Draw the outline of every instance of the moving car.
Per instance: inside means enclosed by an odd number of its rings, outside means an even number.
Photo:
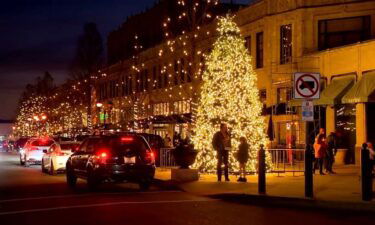
[[[44,153],[43,154],[43,150],[48,150],[50,146],[54,143],[53,139],[46,137],[42,137],[44,138],[32,138],[28,140],[24,146],[20,151],[20,164],[25,166],[29,166],[31,164],[41,164],[42,157]]]
[[[117,135],[101,136],[95,136],[87,138],[81,145],[78,151],[75,151],[69,158],[66,164],[66,174],[67,182],[70,187],[75,187],[77,178],[81,178],[87,180],[88,188],[94,188],[102,182],[133,182],[138,183],[141,189],[148,189],[155,175],[155,163],[154,154],[149,145],[143,136],[136,134],[128,134],[124,135],[118,134]]]
[[[48,150],[43,150],[44,154],[43,155],[41,164],[42,170],[42,172],[48,173],[51,175],[55,175],[56,173],[61,171],[61,172],[65,171],[65,169],[66,163],[69,157],[72,153],[74,151],[78,149],[80,145],[80,142],[64,141],[65,142],[56,143],[58,142],[53,143]]]

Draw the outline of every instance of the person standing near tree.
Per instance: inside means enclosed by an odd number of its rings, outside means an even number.
[[[216,132],[213,137],[212,143],[213,147],[216,151],[217,159],[217,171],[218,181],[221,181],[222,173],[222,164],[224,164],[224,171],[225,181],[230,181],[229,178],[229,172],[228,163],[229,151],[231,143],[230,140],[230,136],[228,132],[228,129],[226,124],[222,123],[220,126],[220,131]]]
[[[326,172],[331,174],[335,174],[335,172],[333,170],[333,165],[337,151],[337,137],[335,132],[331,132],[329,136],[327,138],[327,145],[325,159],[324,161],[325,165]]]
[[[236,155],[239,163],[239,179],[236,181],[241,182],[247,182],[246,175],[246,164],[249,158],[249,146],[245,137],[241,137],[240,140],[240,144],[238,147],[238,151]]]
[[[325,130],[324,128],[320,128],[319,133],[316,137],[315,139],[314,146],[315,155],[314,172],[315,174],[315,170],[319,167],[320,176],[321,175],[325,175],[323,172],[323,164],[327,146],[326,145],[326,139]]]

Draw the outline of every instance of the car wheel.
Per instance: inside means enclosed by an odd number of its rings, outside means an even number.
[[[56,170],[55,172],[54,167],[52,161],[51,161],[50,165],[49,174],[53,176],[54,175],[56,174]]]
[[[151,183],[150,181],[141,181],[139,184],[140,191],[141,190],[149,190]]]
[[[29,167],[30,165],[30,164],[27,160],[25,156],[24,161],[24,165],[25,167]]]
[[[20,158],[20,165],[23,166],[24,166],[25,162],[23,161],[21,155]]]
[[[44,160],[42,159],[41,165],[42,173],[46,173],[46,170],[44,166]]]
[[[96,189],[99,184],[100,184],[100,180],[96,177],[92,169],[88,169],[87,180],[87,184],[88,188],[92,190]]]
[[[75,188],[77,180],[77,178],[72,170],[67,167],[66,171],[66,175],[67,183],[70,188]]]

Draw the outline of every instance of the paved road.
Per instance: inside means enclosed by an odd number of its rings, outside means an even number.
[[[156,225],[160,224],[173,225],[187,224],[202,225],[208,224],[225,225],[245,224],[250,225],[278,224],[297,225],[354,224],[374,224],[374,219],[367,215],[363,215],[338,212],[325,212],[263,207],[227,202],[204,197],[196,196],[176,190],[167,190],[154,186],[147,192],[139,191],[137,185],[104,185],[95,192],[88,191],[84,182],[79,182],[77,190],[71,190],[66,186],[64,175],[51,176],[41,173],[40,165],[27,168],[19,166],[17,155],[6,153],[0,153],[0,225],[7,225],[36,224],[41,225],[78,224],[83,225],[90,224],[97,225],[128,224],[132,225],[143,224],[149,224]]]

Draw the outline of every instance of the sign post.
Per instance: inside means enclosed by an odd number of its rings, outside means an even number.
[[[303,100],[302,105],[302,120],[306,121],[305,138],[306,147],[305,152],[305,197],[313,198],[313,149],[311,148],[310,137],[310,128],[311,124],[314,120],[314,109],[312,99],[320,99],[320,74],[316,73],[301,73],[299,72],[294,74],[293,88],[294,90],[294,98]]]

